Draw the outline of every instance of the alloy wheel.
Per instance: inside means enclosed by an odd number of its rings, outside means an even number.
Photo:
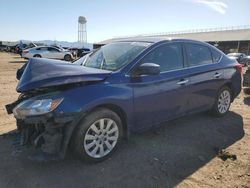
[[[230,106],[231,98],[230,92],[227,90],[223,90],[220,95],[218,101],[218,111],[222,114],[223,114],[227,112]]]
[[[91,157],[96,158],[100,158],[104,157],[110,153],[113,150],[117,143],[119,136],[119,130],[117,125],[115,121],[109,118],[103,118],[96,121],[92,124],[91,125],[86,132],[84,139],[84,148],[87,154]]]

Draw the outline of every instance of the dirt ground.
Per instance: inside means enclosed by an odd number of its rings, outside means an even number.
[[[194,187],[250,187],[250,97],[242,93],[234,102],[231,107],[229,114],[222,118],[215,118],[205,113],[190,116],[166,123],[158,128],[153,129],[143,133],[131,135],[129,140],[124,142],[118,151],[109,159],[103,162],[96,164],[90,164],[82,162],[77,159],[69,153],[64,161],[51,162],[41,163],[33,162],[28,159],[28,150],[15,146],[12,135],[1,135],[15,129],[15,120],[12,115],[8,115],[5,111],[5,105],[16,100],[18,94],[14,91],[17,83],[15,76],[17,68],[21,67],[25,61],[16,55],[0,52],[0,135],[0,177],[0,188],[17,187],[21,188],[32,187],[79,187],[83,188],[100,187],[130,187],[141,188]],[[230,154],[235,155],[232,159],[223,160],[217,156],[217,150],[224,149]]]

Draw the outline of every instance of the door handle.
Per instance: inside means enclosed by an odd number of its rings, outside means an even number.
[[[189,80],[187,79],[183,79],[178,82],[176,83],[179,85],[183,85],[189,82]]]
[[[214,78],[219,78],[220,77],[222,73],[215,72],[217,73],[214,74]]]

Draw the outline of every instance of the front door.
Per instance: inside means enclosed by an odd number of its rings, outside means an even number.
[[[48,47],[48,58],[55,59],[63,59],[64,58],[62,54],[59,49],[52,47]]]
[[[187,100],[186,92],[189,80],[189,78],[185,76],[183,67],[184,67],[183,49],[181,43],[165,43],[167,44],[162,44],[155,48],[139,61],[138,65],[145,63],[154,63],[160,65],[161,71],[160,75],[142,75],[138,77],[131,77],[131,81],[134,92],[134,115],[137,129],[142,129],[152,125],[157,124],[162,122],[176,117],[184,113],[185,111]]]

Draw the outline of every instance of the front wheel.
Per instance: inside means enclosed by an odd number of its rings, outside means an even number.
[[[64,56],[64,60],[67,61],[72,61],[72,59],[71,55],[68,54]]]
[[[116,149],[121,141],[122,135],[122,123],[120,117],[114,112],[108,109],[104,108],[98,108],[85,117],[80,123],[78,127],[73,136],[74,140],[72,146],[75,152],[81,159],[96,162],[101,161],[105,159],[111,155]]]
[[[220,117],[225,115],[229,110],[231,103],[231,91],[228,87],[224,86],[225,87],[221,88],[219,92],[214,105],[212,109],[212,113],[216,116]]]

